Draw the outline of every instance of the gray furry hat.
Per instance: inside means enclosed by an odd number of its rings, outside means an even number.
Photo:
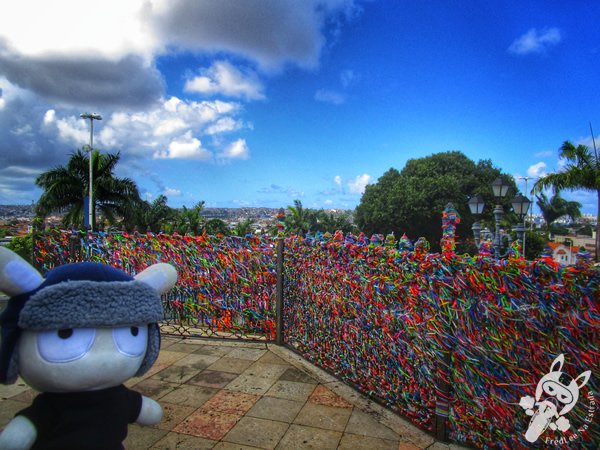
[[[134,277],[118,269],[100,263],[79,263],[63,265],[49,271],[44,279],[36,270],[20,257],[4,248],[0,248],[0,290],[11,296],[5,310],[0,317],[2,340],[0,348],[0,383],[11,384],[18,377],[18,363],[15,349],[22,330],[47,330],[86,327],[117,327],[131,325],[148,324],[148,344],[145,357],[136,375],[144,374],[155,363],[160,347],[160,335],[158,323],[164,316],[160,294],[169,291],[176,282],[177,276],[175,269],[170,265],[161,263],[153,265]]]

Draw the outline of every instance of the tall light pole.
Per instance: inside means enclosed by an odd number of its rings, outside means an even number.
[[[529,196],[528,187],[528,180],[532,179],[533,180],[537,178],[533,177],[525,176],[523,177],[519,177],[520,180],[524,180],[525,182],[525,196]],[[523,254],[525,254],[526,246],[526,242],[525,235],[523,235]],[[530,215],[530,228],[532,231],[533,223],[531,213],[529,213]],[[529,208],[525,213],[526,216],[529,211]],[[531,211],[533,210],[533,206],[531,206]],[[533,205],[532,201],[531,205]],[[525,226],[525,221],[524,224]]]
[[[89,230],[93,231],[93,216],[94,211],[93,190],[93,168],[92,164],[93,148],[93,120],[102,120],[101,115],[96,113],[83,113],[79,115],[81,118],[90,120],[90,133],[89,156],[89,188],[88,211],[88,216]]]

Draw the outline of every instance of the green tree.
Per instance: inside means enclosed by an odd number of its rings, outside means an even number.
[[[567,163],[562,170],[557,172],[551,173],[537,180],[532,191],[537,194],[544,189],[552,187],[556,193],[562,190],[577,190],[581,189],[596,193],[598,206],[596,222],[596,260],[600,262],[600,159],[596,146],[593,151],[584,145],[575,146],[570,141],[565,141],[561,147],[559,154]]]
[[[84,223],[84,200],[89,194],[89,155],[82,150],[77,150],[71,156],[66,166],[60,166],[43,173],[36,180],[36,184],[45,191],[38,201],[36,213],[43,218],[54,211],[62,211],[66,213],[63,219],[63,225],[73,225],[82,228]],[[114,176],[114,170],[120,158],[120,154],[102,154],[95,149],[92,154],[93,201],[99,211],[109,223],[114,224],[120,219],[130,214],[133,209],[132,204],[139,204],[140,200],[138,189],[134,181],[128,178],[118,178]],[[92,219],[94,229],[96,229],[96,208],[94,208]]]
[[[300,200],[296,199],[294,202],[294,206],[287,206],[291,214],[285,216],[285,229],[290,234],[305,235],[310,229],[310,213],[305,210]]]
[[[167,197],[162,194],[151,203],[146,201],[142,201],[139,206],[133,214],[135,218],[135,224],[141,231],[150,231],[153,233],[164,231],[169,221],[174,218],[176,214],[174,210],[167,205]]]
[[[414,240],[423,235],[430,243],[433,250],[439,250],[439,243],[442,234],[441,223],[441,214],[449,202],[453,203],[461,218],[461,222],[456,229],[459,243],[472,240],[471,226],[475,220],[468,207],[468,199],[475,194],[482,195],[486,205],[482,217],[478,217],[483,226],[494,226],[493,211],[496,201],[493,196],[491,185],[496,178],[502,175],[505,181],[511,185],[513,195],[516,191],[516,186],[512,177],[502,174],[500,170],[494,167],[490,160],[482,160],[476,163],[457,150],[435,154],[422,158],[409,160],[401,172],[393,168],[389,169],[375,184],[368,185],[355,212],[355,220],[359,230],[369,235],[375,233],[387,234],[393,232],[397,237],[405,233]],[[514,219],[510,214],[511,195],[500,200],[505,212],[507,221]]]
[[[32,264],[33,241],[31,232],[23,236],[17,236],[13,237],[7,245],[9,249],[16,253],[31,264]]]
[[[233,231],[233,234],[237,236],[243,237],[247,235],[252,233],[253,229],[252,230],[252,226],[255,222],[251,219],[249,218],[237,223]]]
[[[204,226],[203,231],[206,234],[214,236],[218,234],[226,236],[230,235],[231,231],[228,225],[222,219],[214,218],[207,221]]]
[[[541,192],[536,194],[537,204],[540,209],[545,222],[546,232],[549,233],[551,225],[560,218],[564,216],[569,216],[571,220],[581,217],[581,213],[580,209],[582,205],[578,202],[574,201],[569,201],[562,198],[558,192],[556,193],[549,199],[545,193]]]
[[[200,215],[204,207],[204,201],[200,201],[193,207],[189,209],[187,207],[183,206],[182,210],[178,211],[174,221],[175,221],[174,230],[181,234],[188,234],[197,235],[202,234],[205,223],[204,218]]]

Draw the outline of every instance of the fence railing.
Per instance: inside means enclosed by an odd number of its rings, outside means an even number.
[[[64,234],[50,234],[36,241],[37,263],[43,268],[81,258],[105,262],[133,273],[156,261],[173,262],[181,275],[178,287],[165,301],[168,332],[206,336],[276,339],[295,349],[310,360],[439,437],[484,448],[534,448],[524,437],[531,418],[520,405],[521,396],[535,396],[537,384],[558,354],[565,354],[565,372],[574,378],[585,370],[592,370],[590,381],[581,389],[580,400],[568,415],[572,427],[565,432],[548,428],[539,442],[571,438],[570,448],[593,446],[600,441],[597,406],[591,406],[600,387],[599,311],[600,269],[582,257],[576,266],[562,267],[546,257],[526,262],[515,249],[511,258],[498,261],[488,256],[455,255],[453,231],[457,218],[445,211],[442,253],[428,253],[428,244],[420,239],[414,246],[406,239],[400,240],[337,235],[304,238],[292,237],[283,241],[253,237],[248,239],[154,235],[104,235],[84,236],[84,252],[72,248],[77,239]]]

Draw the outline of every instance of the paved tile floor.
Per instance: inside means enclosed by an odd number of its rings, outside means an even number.
[[[160,402],[165,412],[161,423],[150,428],[131,424],[125,445],[127,449],[218,449],[222,450],[283,449],[413,450],[426,448],[433,450],[453,449],[459,447],[436,442],[433,438],[384,408],[376,404],[285,348],[272,344],[164,337],[159,359],[144,377],[128,380],[127,385]],[[15,413],[30,403],[35,393],[20,380],[15,385],[0,386],[0,427],[5,426]]]

